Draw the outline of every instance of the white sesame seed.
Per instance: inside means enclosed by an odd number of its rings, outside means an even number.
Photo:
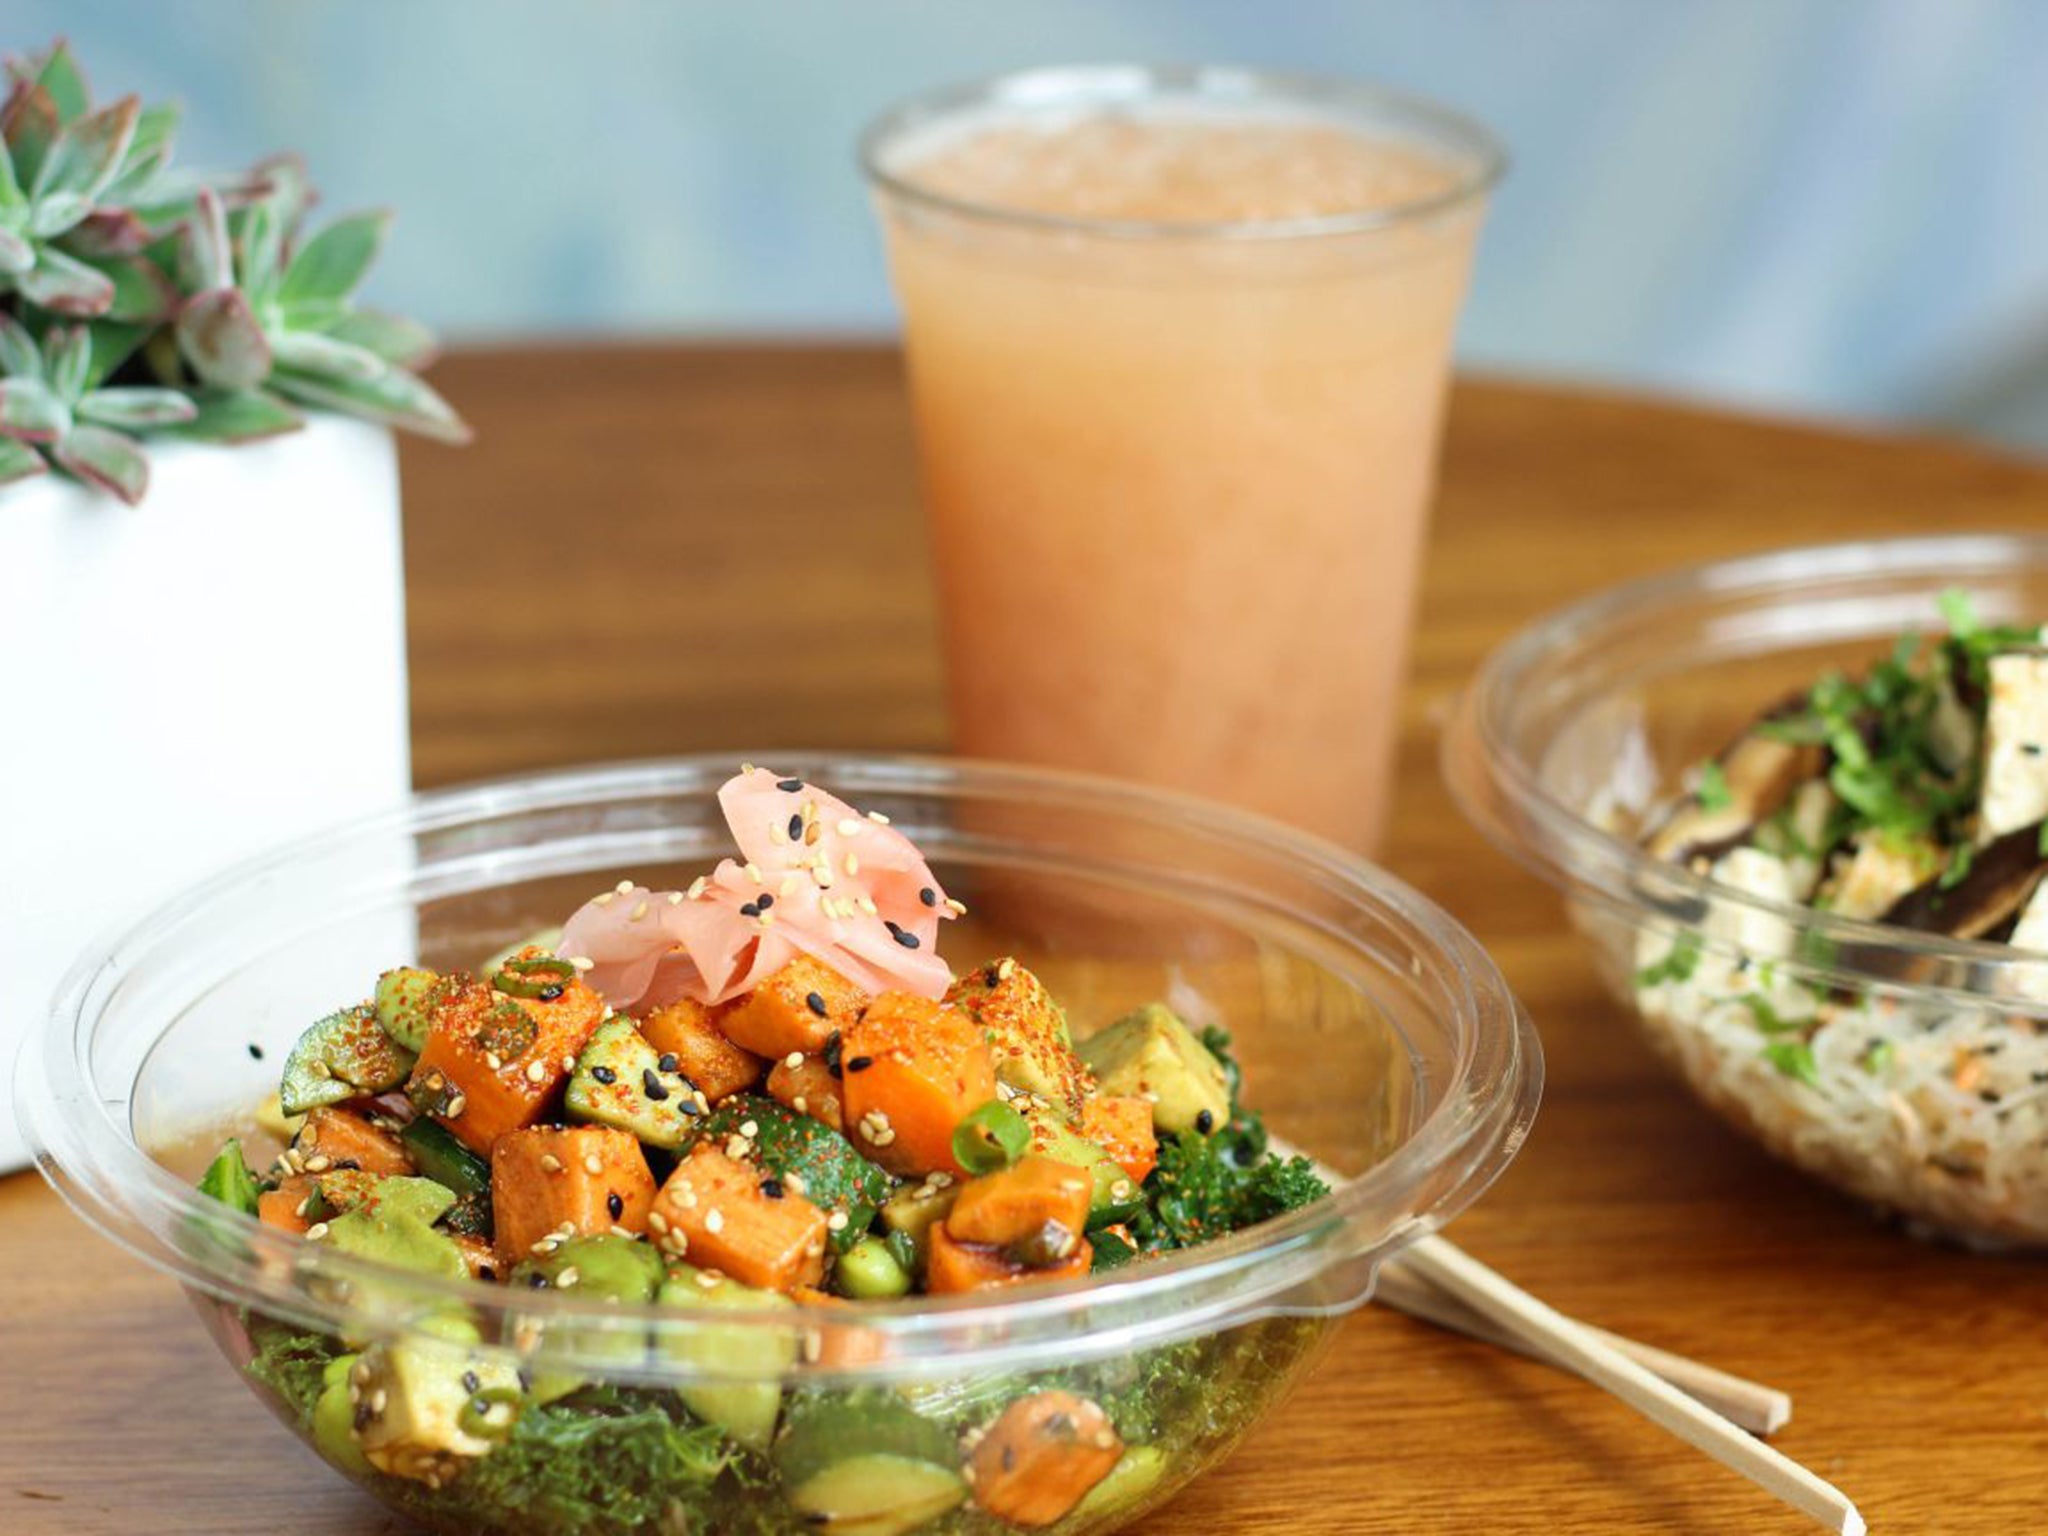
[[[686,898],[690,900],[700,899],[708,886],[708,879],[703,876],[697,876],[686,891]]]
[[[604,1164],[601,1158],[594,1153],[587,1155],[584,1159],[584,1168],[591,1176],[601,1176],[604,1171]]]
[[[720,1273],[710,1270],[703,1270],[696,1275],[696,1282],[705,1289],[713,1289],[718,1287],[722,1282],[723,1277]]]
[[[466,1108],[466,1096],[458,1093],[448,1100],[444,1109],[445,1118],[460,1118]]]
[[[849,1217],[845,1211],[835,1211],[828,1218],[827,1225],[829,1230],[836,1232],[844,1231],[849,1223]]]
[[[558,1157],[550,1153],[543,1153],[539,1160],[540,1164],[544,1172],[551,1174],[557,1174],[563,1171],[564,1166]]]
[[[320,1241],[328,1236],[330,1229],[328,1223],[320,1222],[314,1224],[307,1229],[304,1235],[308,1241]]]
[[[619,894],[627,894],[635,889],[634,882],[630,879],[621,879],[613,889]]]
[[[764,877],[757,864],[750,861],[742,867],[744,872],[754,884],[759,885],[764,884]]]
[[[648,1224],[651,1230],[658,1234],[665,1234],[669,1229],[669,1223],[666,1217],[659,1211],[652,1211],[648,1217]]]
[[[860,835],[865,829],[864,824],[859,820],[851,817],[841,819],[836,826],[836,830],[840,836],[850,838]]]
[[[629,914],[628,921],[635,922],[642,920],[647,916],[650,909],[647,901],[641,899],[634,907]]]
[[[1006,981],[1014,974],[1016,964],[1013,958],[1006,958],[998,965],[998,979]]]
[[[859,869],[859,862],[856,855],[850,852],[844,858],[844,868],[849,878],[857,876]]]
[[[861,911],[871,916],[877,915],[878,910],[876,904],[872,898],[866,895],[862,895],[856,901]]]
[[[956,899],[948,897],[945,903],[947,907],[956,917],[965,914],[967,910],[966,904]]]
[[[793,1050],[785,1058],[784,1065],[793,1070],[802,1067],[805,1057],[802,1051]]]
[[[554,1282],[557,1288],[565,1289],[574,1287],[580,1280],[580,1272],[578,1268],[572,1265],[563,1269],[556,1278]]]
[[[679,906],[685,898],[682,892],[678,891],[672,891],[667,893],[666,900],[669,905],[674,906]]]
[[[786,843],[788,839],[786,824],[783,820],[778,819],[770,821],[769,832],[771,842],[778,846]]]
[[[607,891],[592,898],[592,904],[602,907],[607,906],[616,898],[616,892]]]
[[[808,1112],[808,1105],[807,1098],[803,1095],[796,1095],[792,1101],[791,1106],[798,1114],[804,1114]]]
[[[759,1135],[759,1125],[757,1120],[749,1119],[741,1124],[739,1131],[743,1137],[752,1138]]]
[[[494,1052],[487,1052],[485,1057],[488,1068],[493,1071],[501,1070],[504,1064],[501,1056]]]
[[[332,1168],[332,1160],[323,1154],[315,1154],[304,1159],[304,1168],[306,1172],[316,1174],[322,1173]]]
[[[528,1065],[525,1071],[525,1076],[529,1081],[537,1084],[545,1081],[548,1075],[548,1067],[544,1061],[536,1060]]]
[[[869,821],[885,826],[890,824],[890,817],[878,811],[871,810],[866,813]]]
[[[560,1069],[565,1073],[573,1072],[576,1064],[575,1057],[565,1053],[559,1060]]]
[[[589,956],[573,956],[568,958],[568,963],[578,971],[587,971],[594,968],[596,962]]]
[[[561,1237],[566,1238],[574,1236],[576,1232],[576,1224],[570,1220],[564,1220],[555,1230]]]
[[[715,1234],[723,1230],[725,1223],[723,1215],[719,1209],[714,1208],[705,1213],[704,1224],[708,1231]]]

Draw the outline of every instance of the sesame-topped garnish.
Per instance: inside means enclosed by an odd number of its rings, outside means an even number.
[[[589,960],[582,977],[613,1009],[640,1014],[687,998],[714,1006],[750,989],[801,954],[815,959],[866,992],[902,991],[936,1000],[952,979],[936,949],[939,924],[965,910],[945,895],[917,848],[881,814],[865,814],[806,783],[752,768],[729,781],[718,794],[739,851],[679,892],[657,892],[627,882],[594,898],[570,918],[557,949]],[[799,809],[790,811],[790,794],[801,795]]]

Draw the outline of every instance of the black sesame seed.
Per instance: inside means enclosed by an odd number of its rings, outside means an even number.
[[[337,1172],[348,1171],[361,1171],[361,1163],[352,1157],[334,1162],[331,1171]]]
[[[623,1216],[624,1202],[621,1194],[615,1191],[608,1194],[606,1203],[608,1212],[615,1222]]]
[[[1978,1096],[1983,1103],[1994,1105],[2000,1103],[2003,1095],[1997,1090],[1987,1088],[1980,1091]]]
[[[919,892],[919,899],[926,908],[934,908],[938,903],[937,892],[931,887],[927,886],[921,888]]]
[[[670,1091],[660,1080],[653,1068],[647,1068],[643,1074],[643,1086],[646,1096],[651,1100],[658,1102],[667,1100],[670,1096]]]
[[[1215,1118],[1213,1112],[1205,1108],[1199,1112],[1194,1122],[1195,1128],[1199,1134],[1206,1135],[1211,1133],[1215,1124]]]
[[[800,793],[804,787],[803,781],[795,778],[786,778],[777,781],[777,788],[788,793]]]
[[[465,1391],[472,1394],[480,1392],[482,1384],[480,1378],[474,1370],[464,1372],[461,1378],[461,1382]]]
[[[773,1176],[762,1180],[759,1187],[762,1194],[767,1198],[777,1200],[784,1198],[785,1190],[781,1181]]]
[[[251,1041],[247,1046],[248,1055],[253,1059],[260,1061],[264,1059],[264,1052],[261,1046]]]
[[[789,818],[787,825],[787,833],[791,842],[801,842],[803,835],[803,822],[800,814],[792,814]]]
[[[2039,1084],[2048,1083],[2048,1069],[2037,1069],[2030,1073],[2032,1082]]]
[[[658,1059],[658,1067],[661,1072],[673,1074],[678,1071],[679,1061],[676,1055],[672,1053],[662,1053]]]
[[[860,1072],[868,1069],[874,1063],[871,1055],[860,1055],[844,1061],[844,1070],[848,1072]]]
[[[741,915],[752,918],[759,918],[761,910],[760,906],[753,901],[740,905],[739,911]]]
[[[806,1005],[813,1014],[822,1018],[828,1016],[829,1011],[825,1000],[818,991],[810,991],[805,998]]]
[[[594,1079],[601,1084],[609,1085],[615,1083],[617,1074],[613,1068],[599,1064],[591,1069],[591,1074]]]
[[[885,920],[885,924],[892,938],[903,947],[914,950],[920,948],[920,941],[917,936],[908,932],[892,921]]]
[[[2026,742],[2021,744],[2020,749],[2023,755],[2030,757],[2041,757],[2044,752],[2043,744],[2036,742]]]
[[[529,1288],[536,1290],[548,1288],[550,1282],[547,1275],[538,1271],[529,1274],[528,1284]]]
[[[490,1265],[479,1266],[478,1275],[481,1280],[494,1282],[497,1278],[495,1267]]]
[[[550,985],[543,988],[538,995],[538,1001],[549,1002],[559,999],[564,993],[565,989],[559,985]]]
[[[776,899],[774,895],[764,893],[757,900],[756,904],[760,910],[765,911],[773,907]]]

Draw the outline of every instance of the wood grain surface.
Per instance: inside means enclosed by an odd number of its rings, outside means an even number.
[[[1387,862],[1460,915],[1491,948],[1538,1021],[1550,1055],[1549,1099],[1523,1158],[1455,1233],[1468,1248],[1571,1314],[1789,1389],[1797,1415],[1776,1442],[1857,1497],[1877,1532],[2023,1533],[2047,1527],[2048,1343],[2040,1262],[1981,1258],[1912,1242],[1778,1167],[1689,1100],[1600,993],[1552,895],[1484,846],[1451,809],[1434,771],[1434,720],[1488,648],[1537,612],[1617,578],[1678,562],[1814,539],[1892,532],[2048,526],[2048,473],[1943,444],[1874,438],[1551,389],[1469,382],[1457,392],[1403,740],[1401,795]],[[476,421],[480,444],[464,453],[408,444],[405,463],[417,777],[423,786],[577,760],[800,744],[940,748],[945,725],[897,361],[873,348],[518,350],[451,358],[436,379]],[[1222,1469],[1142,1528],[1149,1533],[1797,1532],[1798,1520],[1575,1379],[1372,1310],[1347,1322],[1321,1372]],[[399,1526],[318,1464],[229,1376],[174,1287],[84,1230],[35,1178],[0,1183],[0,1533],[63,1536],[370,1536]]]

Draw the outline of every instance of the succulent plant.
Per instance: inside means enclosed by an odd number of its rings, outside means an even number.
[[[181,176],[169,167],[179,114],[175,106],[145,107],[132,95],[96,109],[69,48],[61,41],[37,58],[7,61],[8,91],[0,111],[0,486],[54,469],[134,503],[147,492],[148,464],[141,438],[167,434],[229,443],[270,436],[304,426],[303,406],[331,409],[451,441],[466,441],[469,429],[415,372],[434,352],[432,335],[414,322],[355,307],[355,293],[381,249],[390,217],[380,212],[349,215],[308,233],[305,218],[316,197],[298,160],[275,156],[232,178]]]

